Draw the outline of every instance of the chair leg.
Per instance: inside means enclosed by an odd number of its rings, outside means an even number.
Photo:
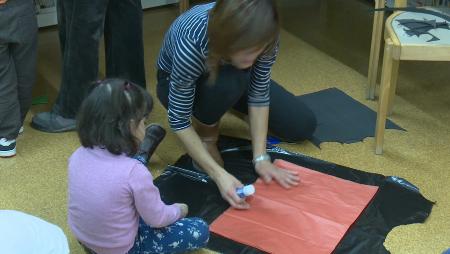
[[[366,98],[373,100],[375,97],[376,79],[377,81],[378,68],[380,53],[380,48],[383,28],[384,12],[378,11],[374,13],[374,18],[372,34],[371,47],[369,64],[368,77],[368,86],[366,94]],[[382,8],[384,5],[384,1],[380,0],[376,0],[375,8]]]
[[[395,95],[397,84],[398,75],[399,65],[399,60],[393,59],[392,64],[392,71],[390,83],[389,99],[388,100],[389,104],[388,105],[388,114],[389,116],[392,115],[393,106],[394,98],[395,100]]]
[[[383,61],[381,81],[380,90],[380,95],[378,105],[377,119],[376,123],[375,138],[375,142],[376,146],[375,153],[378,154],[382,154],[383,143],[387,112],[390,89],[391,83],[391,79],[393,63],[393,58],[392,53],[393,45],[392,41],[388,38],[385,43],[385,47]]]
[[[180,14],[186,11],[189,7],[189,0],[179,0],[179,8]]]

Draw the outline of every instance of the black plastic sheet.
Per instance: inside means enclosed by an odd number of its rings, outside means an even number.
[[[349,230],[334,251],[334,253],[350,254],[355,253],[389,253],[382,244],[390,230],[396,226],[424,222],[431,212],[433,203],[422,196],[416,187],[401,179],[362,171],[320,160],[300,154],[289,152],[277,147],[271,147],[267,149],[273,159],[281,159],[324,173],[359,183],[369,185],[379,186],[378,192],[374,198],[358,219]],[[216,185],[211,181],[206,182],[189,178],[184,175],[169,169],[155,180],[155,184],[159,187],[163,201],[167,203],[181,202],[189,205],[189,216],[200,217],[210,223],[225,211],[229,206],[221,197]],[[245,184],[253,183],[257,178],[251,161],[252,157],[250,141],[226,137],[222,137],[219,144],[227,171],[232,174]],[[265,253],[259,250],[230,240],[212,233],[208,248],[221,253],[244,253],[248,254]],[[191,159],[185,154],[176,162],[175,166],[201,174],[193,169]],[[307,250],[299,250],[299,253],[307,253]]]
[[[336,88],[330,88],[324,90],[299,96],[298,97],[301,101],[311,108],[317,119],[317,127],[310,141],[319,147],[321,142],[328,142],[351,143],[359,142],[368,137],[373,137],[375,132],[376,114],[372,109],[357,101],[342,91]],[[385,125],[387,129],[405,130],[388,119]]]

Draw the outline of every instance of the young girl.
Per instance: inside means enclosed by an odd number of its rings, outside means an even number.
[[[270,79],[272,66],[275,61],[278,50],[279,38],[279,19],[274,0],[219,0],[215,2],[197,6],[181,15],[171,26],[165,37],[158,61],[158,98],[168,110],[168,118],[171,128],[184,144],[188,152],[201,168],[208,173],[217,184],[222,195],[233,207],[245,209],[249,206],[236,195],[235,189],[242,185],[236,178],[225,171],[223,167],[223,161],[216,145],[219,133],[219,121],[226,111],[234,109],[243,114],[248,114],[253,148],[253,162],[257,173],[268,183],[272,178],[284,187],[289,188],[298,184],[299,179],[297,175],[291,172],[277,169],[271,162],[266,150],[266,136],[269,129],[277,136],[290,141],[298,141],[309,138],[315,130],[316,120],[311,110],[295,96]]]
[[[152,109],[152,98],[141,88],[125,80],[119,79],[108,79],[98,83],[82,104],[77,121],[78,133],[82,146],[76,150],[69,160],[68,193],[68,223],[76,238],[86,247],[98,254],[149,253],[174,253],[204,247],[209,239],[208,225],[199,218],[184,218],[189,210],[186,204],[165,205],[161,200],[159,190],[154,186],[151,174],[143,164],[132,157],[136,154],[139,144],[144,138],[144,120]]]

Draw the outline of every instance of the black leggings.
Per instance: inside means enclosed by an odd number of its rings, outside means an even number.
[[[196,83],[196,91],[193,109],[193,115],[201,122],[209,125],[218,122],[225,113],[232,108],[244,114],[248,114],[247,95],[247,90],[250,79],[250,74],[248,70],[240,70],[230,65],[220,66],[218,75],[214,84],[209,84],[207,75],[200,77]],[[300,141],[310,138],[316,127],[317,123],[314,113],[297,97],[272,80],[271,79],[270,92],[269,119],[269,129],[271,133],[285,141]],[[169,74],[163,70],[158,70],[157,96],[164,107],[168,109],[169,79]]]

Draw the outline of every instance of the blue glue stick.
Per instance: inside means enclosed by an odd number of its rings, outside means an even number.
[[[255,193],[255,189],[253,185],[247,185],[236,189],[236,193],[239,197],[243,199],[254,194]]]

